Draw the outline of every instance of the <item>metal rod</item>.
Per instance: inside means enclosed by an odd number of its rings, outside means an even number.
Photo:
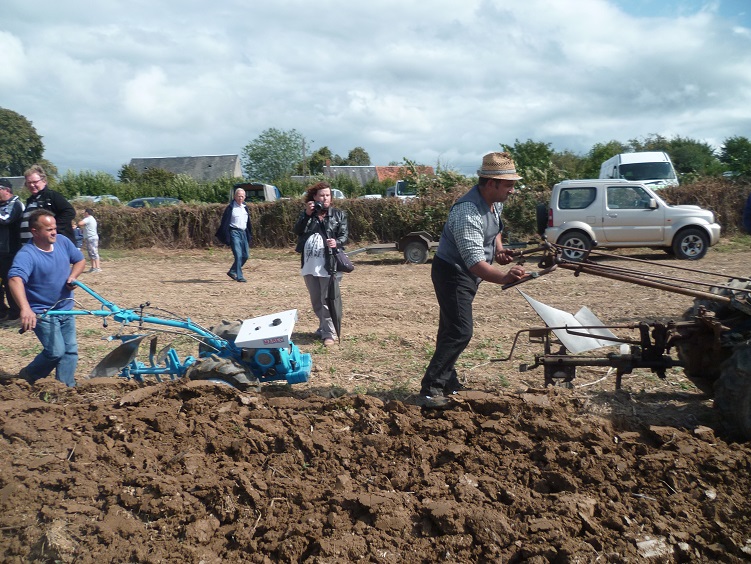
[[[596,267],[582,263],[570,263],[562,262],[557,266],[573,271],[578,271],[603,277],[610,279],[617,280],[662,290],[670,292],[714,301],[722,303],[731,303],[731,298],[697,290],[686,289],[671,285],[651,281],[614,273],[598,271]]]

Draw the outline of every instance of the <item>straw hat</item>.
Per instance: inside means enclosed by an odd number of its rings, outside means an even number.
[[[515,164],[509,153],[505,152],[495,152],[484,155],[482,162],[482,168],[477,171],[478,176],[494,179],[521,180],[521,176],[516,173]]]

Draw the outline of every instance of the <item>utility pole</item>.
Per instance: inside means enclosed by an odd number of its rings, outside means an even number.
[[[303,170],[303,184],[306,185],[307,183],[307,179],[308,165],[306,159],[306,146],[305,139],[303,136],[302,141],[302,148]]]

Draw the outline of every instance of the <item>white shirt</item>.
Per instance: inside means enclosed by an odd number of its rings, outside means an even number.
[[[328,277],[329,274],[325,267],[326,255],[325,257],[326,250],[323,238],[320,233],[314,233],[306,240],[303,252],[304,258],[301,270],[301,276],[310,275],[318,277]]]
[[[230,225],[231,228],[245,230],[247,226],[248,216],[243,205],[239,205],[238,203],[233,201],[232,214]]]
[[[97,221],[93,216],[89,215],[82,220],[83,225],[82,230],[82,234],[84,239],[91,239],[98,238],[97,227]]]

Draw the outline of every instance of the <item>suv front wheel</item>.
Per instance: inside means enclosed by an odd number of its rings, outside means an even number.
[[[585,233],[578,231],[572,231],[565,234],[558,240],[556,244],[565,247],[570,247],[562,250],[563,258],[571,261],[578,262],[584,259],[592,248],[592,241]]]
[[[683,260],[700,260],[706,253],[709,246],[709,239],[706,233],[700,228],[691,227],[680,231],[673,242],[672,248],[676,258]]]

